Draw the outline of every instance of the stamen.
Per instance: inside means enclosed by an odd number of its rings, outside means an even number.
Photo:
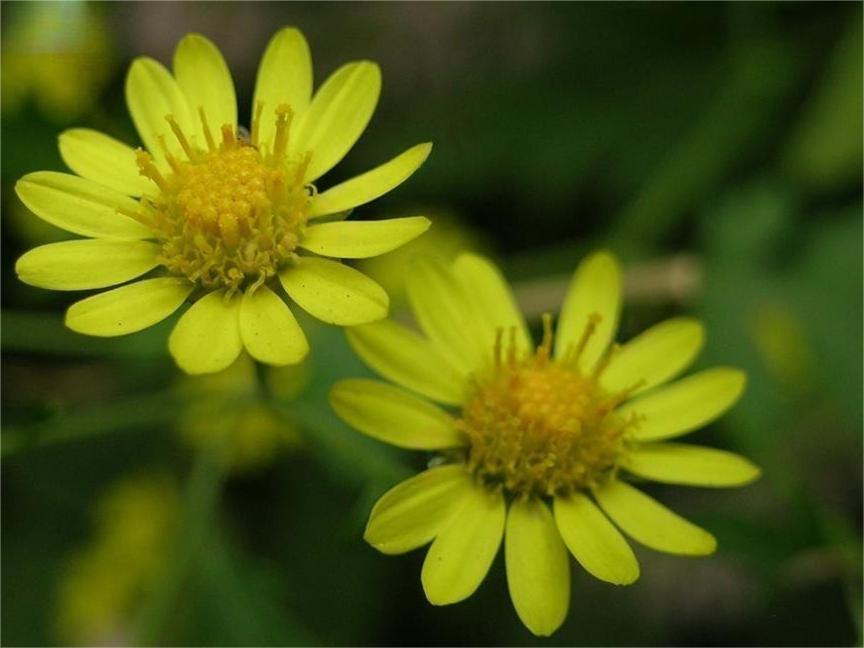
[[[139,147],[135,152],[136,158],[136,163],[139,169],[139,174],[150,179],[161,189],[165,190],[167,186],[167,182],[153,162],[152,156]]]
[[[600,314],[595,312],[590,314],[587,323],[580,339],[572,355],[572,358],[568,357],[568,360],[574,363],[578,361],[586,346],[589,340],[596,331],[596,329],[603,317]]]
[[[237,144],[235,133],[231,126],[228,123],[221,126],[222,141],[222,150],[230,150],[236,148]]]
[[[264,107],[264,103],[259,100],[256,104],[252,122],[250,138],[251,144],[257,148],[259,147],[259,139],[260,123]]]
[[[283,160],[287,151],[288,137],[291,124],[293,120],[293,112],[288,104],[280,104],[276,109],[276,132],[273,150],[273,159],[275,163]]]
[[[190,144],[173,115],[165,115],[165,118],[168,122],[173,133],[183,149],[187,157],[191,161],[195,161],[197,156],[195,151]]]
[[[202,126],[209,152],[214,153],[216,150],[216,145],[209,127],[203,105],[198,110]]]

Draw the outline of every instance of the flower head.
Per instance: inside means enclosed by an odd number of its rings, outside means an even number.
[[[567,549],[589,573],[612,584],[630,584],[638,578],[640,566],[620,531],[649,548],[677,554],[702,555],[715,551],[713,536],[669,510],[631,484],[629,477],[696,486],[738,486],[756,479],[760,470],[744,458],[719,450],[667,441],[713,421],[735,403],[744,389],[745,374],[732,368],[713,368],[669,383],[690,365],[703,344],[703,326],[693,319],[676,318],[660,323],[622,346],[613,344],[620,310],[620,272],[616,260],[605,252],[586,259],[575,272],[554,334],[547,315],[541,343],[534,348],[523,318],[498,270],[482,257],[464,253],[449,266],[430,260],[419,261],[408,278],[409,297],[424,337],[389,319],[349,329],[348,336],[356,352],[377,372],[408,390],[373,380],[346,380],[333,387],[330,400],[338,415],[362,432],[398,446],[440,453],[431,468],[389,490],[374,507],[364,536],[368,542],[384,553],[399,554],[432,542],[422,569],[422,582],[428,601],[440,606],[468,598],[482,582],[503,540],[509,590],[519,617],[534,634],[549,635],[563,623],[569,606],[570,580]]]
[[[377,103],[381,83],[379,67],[368,61],[349,63],[332,74],[312,97],[312,69],[308,46],[300,31],[288,27],[274,35],[259,66],[248,138],[239,130],[233,81],[221,54],[211,42],[195,33],[182,39],[175,52],[173,74],[152,58],[134,60],[126,80],[126,97],[131,116],[146,148],[137,150],[96,131],[74,128],[59,136],[63,160],[77,175],[41,171],[24,176],[15,187],[20,198],[34,213],[50,223],[89,238],[43,246],[26,253],[15,266],[20,279],[33,285],[58,290],[98,289],[121,284],[155,270],[154,276],[82,300],[68,308],[66,324],[77,332],[99,336],[123,335],[144,329],[168,317],[191,297],[194,301],[172,332],[168,345],[179,366],[190,373],[214,372],[229,366],[244,347],[255,360],[275,365],[296,364],[308,353],[308,344],[281,292],[318,319],[337,325],[356,325],[385,317],[390,300],[380,285],[336,259],[371,257],[392,250],[421,234],[430,224],[424,217],[345,223],[339,217],[397,187],[426,160],[432,145],[419,144],[373,170],[319,193],[315,182],[342,159],[364,131]]]

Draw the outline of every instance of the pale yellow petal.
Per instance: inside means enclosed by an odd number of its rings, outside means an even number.
[[[638,422],[632,433],[634,438],[641,440],[659,440],[683,435],[713,421],[732,407],[742,394],[746,383],[746,374],[740,370],[720,367],[703,371],[687,377],[626,403],[617,410],[623,417],[636,416]]]
[[[144,241],[122,241],[106,239],[86,239],[60,242],[41,246],[26,253],[16,262],[15,270],[20,280],[31,285],[56,290],[82,290],[108,287],[136,278],[157,266],[160,248],[157,244]]]
[[[458,602],[470,596],[478,587],[487,574],[500,546],[505,526],[506,508],[503,495],[498,491],[491,491],[474,483],[469,492],[465,495],[462,507],[451,519],[449,524],[438,534],[427,554],[422,568],[421,579],[427,599],[434,605],[444,605]]]
[[[330,391],[330,403],[336,413],[345,421],[360,431],[372,437],[399,447],[414,449],[433,450],[463,446],[466,440],[456,427],[453,417],[432,403],[389,384],[369,379],[350,379],[338,382]]]
[[[415,146],[389,161],[369,171],[333,187],[315,196],[310,209],[310,217],[324,216],[349,210],[369,202],[389,192],[409,178],[427,160],[432,148],[432,143],[424,143]]]
[[[627,534],[642,544],[658,551],[686,555],[706,555],[714,552],[717,542],[711,534],[686,520],[635,488],[619,480],[610,480],[607,484],[595,490],[595,496],[603,509],[616,524]]]
[[[44,171],[26,174],[15,185],[16,192],[23,203],[36,215],[51,224],[73,233],[96,238],[139,239],[152,237],[150,230],[135,220],[118,212],[119,209],[135,212],[138,208],[138,202],[116,191],[86,179],[69,174]]]
[[[638,445],[625,456],[623,465],[628,471],[641,477],[661,482],[696,486],[719,487],[740,486],[751,482],[759,477],[760,471],[758,467],[742,456],[729,452],[711,448],[675,443],[651,443]]]
[[[254,359],[267,364],[276,365],[286,365],[299,363],[308,354],[309,348],[305,335],[287,305],[271,290],[266,286],[261,286],[253,292],[247,291],[243,297],[239,317],[240,332],[245,348]]]
[[[638,579],[640,571],[638,562],[631,548],[621,534],[587,496],[579,493],[574,493],[570,496],[554,498],[554,512],[557,526],[565,543],[580,565],[589,573],[597,578],[610,583],[621,585],[631,584]]]
[[[470,493],[472,483],[470,474],[461,463],[432,468],[395,486],[379,499],[372,510],[363,538],[375,548],[385,554],[398,554],[407,552],[431,542],[446,526]]]
[[[158,323],[172,314],[181,306],[194,287],[188,281],[173,277],[164,277],[140,281],[93,296],[77,302],[68,308],[65,319],[66,326],[72,330],[83,334],[104,337],[118,336],[136,332]]]
[[[294,301],[313,316],[327,323],[348,326],[363,324],[381,319],[387,315],[389,299],[385,291],[375,282],[361,272],[335,261],[312,257],[301,257],[298,261],[281,272],[279,278],[285,290]]]
[[[602,374],[600,380],[601,386],[610,392],[618,392],[638,385],[632,394],[640,393],[670,380],[690,366],[703,346],[704,340],[704,328],[699,321],[689,318],[674,318],[665,321],[649,329],[624,345],[614,353],[611,361]]]
[[[140,174],[133,148],[107,135],[91,129],[77,128],[64,131],[59,137],[59,148],[61,156],[68,167],[80,176],[128,196],[139,196],[154,189],[155,185],[148,179]]]
[[[239,327],[239,315],[241,299],[238,295],[226,301],[223,291],[213,291],[197,301],[183,314],[169,337],[169,350],[180,368],[190,374],[201,374],[218,372],[230,366],[241,352],[243,347]]]
[[[439,402],[456,406],[463,402],[467,385],[466,374],[458,372],[441,355],[433,344],[410,329],[391,320],[387,319],[347,329],[346,334],[353,349],[368,365],[383,377]]]
[[[331,257],[356,259],[377,256],[398,248],[422,234],[430,227],[430,220],[421,216],[372,221],[353,221],[331,222],[311,226],[307,228],[300,242],[301,247],[320,255]]]
[[[336,165],[349,151],[365,129],[376,107],[381,87],[381,74],[378,65],[367,60],[344,65],[331,75],[316,93],[309,107],[298,120],[295,138],[290,145],[291,151],[298,155],[311,153],[311,159],[306,172],[306,182],[312,182]]]
[[[617,329],[621,305],[621,273],[617,260],[607,252],[597,252],[585,259],[574,272],[562,309],[555,336],[555,356],[561,358],[578,352],[578,366],[585,371],[591,370],[613,340]],[[579,348],[591,320],[600,317],[580,353]]]
[[[528,500],[514,500],[508,513],[505,538],[505,553],[508,588],[519,618],[534,635],[548,636],[558,629],[566,617],[570,599],[570,572],[567,551],[550,512],[545,503],[538,499],[532,498]]]

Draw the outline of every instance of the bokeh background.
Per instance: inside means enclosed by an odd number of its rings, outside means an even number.
[[[462,3],[340,4],[2,2],[2,531],[2,637],[4,644],[296,644],[859,645],[861,641],[862,379],[862,19],[860,3],[526,4]],[[123,79],[131,58],[147,53],[168,64],[178,38],[198,30],[219,44],[234,74],[242,118],[247,121],[256,67],[270,34],[285,24],[300,26],[310,42],[318,82],[347,59],[370,58],[383,65],[384,94],[368,131],[326,184],[365,170],[419,141],[435,141],[432,157],[409,183],[356,213],[357,218],[425,213],[436,223],[415,248],[447,255],[461,248],[480,249],[499,260],[536,328],[541,312],[557,312],[568,275],[586,251],[604,245],[620,255],[627,271],[623,339],[669,315],[692,312],[708,324],[708,345],[698,365],[733,364],[748,370],[749,390],[734,411],[693,439],[744,453],[765,468],[762,481],[737,491],[655,488],[665,502],[716,533],[720,550],[707,560],[670,557],[637,548],[643,576],[628,589],[600,584],[575,566],[569,620],[551,640],[536,640],[521,626],[509,601],[501,556],[475,597],[455,606],[435,609],[425,601],[419,580],[423,551],[386,558],[360,538],[375,497],[429,460],[364,439],[334,419],[326,403],[326,390],[337,378],[367,374],[336,329],[304,320],[314,351],[305,366],[283,371],[258,370],[243,361],[221,376],[195,380],[181,377],[165,351],[172,320],[146,332],[115,340],[88,339],[63,330],[62,310],[81,295],[42,291],[16,282],[13,261],[27,248],[66,236],[26,212],[12,190],[18,176],[39,169],[64,169],[55,146],[59,131],[85,125],[137,143],[123,100]],[[394,295],[394,313],[401,317],[400,280],[406,252],[367,265]]]

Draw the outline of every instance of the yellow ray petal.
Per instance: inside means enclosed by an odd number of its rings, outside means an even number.
[[[618,392],[639,385],[632,393],[636,394],[669,381],[687,368],[697,356],[704,343],[704,328],[699,321],[689,318],[673,318],[654,326],[621,347],[613,356],[611,361],[602,374],[600,380],[601,386],[610,392]]]
[[[548,636],[558,629],[566,617],[570,599],[570,573],[567,551],[548,508],[541,500],[533,498],[528,500],[516,500],[511,504],[507,519],[505,541],[506,568],[509,591],[519,617],[534,635]]]
[[[77,302],[68,308],[64,322],[71,330],[84,334],[103,337],[119,336],[140,331],[161,321],[177,310],[192,290],[194,286],[185,280],[173,277],[165,277],[140,281],[93,296]]]
[[[365,129],[376,107],[381,88],[381,75],[378,65],[367,60],[344,65],[331,75],[316,93],[308,109],[300,117],[297,127],[296,136],[291,145],[291,151],[298,155],[303,155],[307,152],[311,153],[311,160],[306,172],[306,182],[312,182],[336,165],[349,151]]]
[[[429,228],[430,222],[427,218],[419,216],[372,221],[346,221],[325,223],[308,227],[299,243],[301,247],[320,255],[331,257],[356,259],[377,256],[393,250],[416,238]]]
[[[56,290],[82,290],[108,287],[133,279],[147,272],[156,266],[160,247],[154,243],[143,241],[122,241],[103,239],[65,241],[41,246],[26,253],[17,261],[15,269],[19,279],[31,285]]]
[[[575,493],[567,497],[556,497],[554,503],[554,513],[558,528],[565,543],[576,559],[584,569],[597,578],[614,584],[623,585],[632,583],[638,579],[640,571],[638,562],[631,548],[621,534],[599,509],[584,495]]]
[[[363,379],[350,379],[338,382],[330,391],[330,403],[336,413],[345,421],[362,432],[372,437],[399,447],[414,449],[433,450],[463,446],[466,440],[456,428],[454,419],[447,413],[435,405],[394,386],[379,381]]]
[[[274,365],[298,364],[307,355],[309,348],[305,335],[287,305],[271,290],[266,286],[261,286],[253,292],[247,291],[243,297],[239,317],[239,324],[241,336],[246,349],[252,357],[261,362]]]
[[[430,342],[406,327],[391,320],[380,321],[347,329],[346,334],[353,349],[366,363],[383,377],[439,402],[454,405],[463,403],[466,386],[466,375],[459,372],[450,365]]]
[[[281,272],[279,278],[285,290],[294,301],[313,316],[327,323],[348,326],[368,323],[386,317],[389,306],[389,297],[377,283],[360,272],[335,261],[312,257],[301,257],[298,261]]]
[[[431,542],[438,533],[446,526],[470,493],[472,483],[470,475],[462,464],[451,464],[430,469],[397,485],[382,496],[374,506],[363,538],[375,548],[385,554],[398,554],[407,552]]]
[[[333,187],[316,196],[311,204],[310,218],[328,215],[348,210],[371,201],[389,192],[409,178],[427,160],[432,148],[432,143],[422,143],[411,148],[389,161],[369,171]]]
[[[129,217],[119,213],[118,209],[137,211],[138,202],[125,195],[89,180],[68,174],[44,171],[27,174],[16,183],[16,192],[24,204],[39,217],[51,224],[73,233],[97,238],[138,239],[151,237],[152,233],[143,225]]]
[[[77,128],[64,131],[59,137],[59,148],[61,156],[68,167],[80,176],[128,196],[139,196],[155,187],[153,183],[139,173],[133,148],[107,135],[91,129]]]
[[[616,524],[629,535],[642,544],[658,551],[687,555],[705,555],[715,552],[717,542],[711,534],[679,516],[642,492],[619,480],[610,480],[607,484],[595,490],[595,496],[603,509]]]
[[[426,597],[434,605],[444,605],[458,602],[468,597],[477,589],[487,573],[500,547],[505,525],[506,509],[503,495],[497,491],[491,491],[474,483],[470,491],[465,495],[462,507],[451,519],[449,524],[440,532],[431,546],[424,561],[421,578]]]
[[[626,455],[623,465],[629,472],[654,481],[697,486],[720,487],[740,486],[752,482],[760,476],[760,469],[746,458],[730,452],[711,448],[675,443],[651,443],[639,445]]]
[[[578,366],[584,371],[590,371],[614,339],[617,329],[621,303],[621,284],[620,269],[615,258],[607,252],[597,252],[586,258],[574,272],[562,309],[556,332],[555,355],[560,358],[569,352],[575,353],[581,341],[592,316],[600,315],[599,322],[579,355]]]
[[[201,374],[218,372],[232,364],[242,350],[243,346],[239,329],[239,315],[241,298],[236,296],[226,301],[223,291],[215,291],[206,295],[193,304],[182,316],[169,337],[169,350],[179,367],[189,374]]]
[[[670,438],[682,435],[713,421],[732,407],[742,394],[746,383],[746,374],[740,370],[722,367],[702,371],[626,403],[617,410],[623,416],[635,415],[639,421],[632,434],[635,439],[646,441]]]

